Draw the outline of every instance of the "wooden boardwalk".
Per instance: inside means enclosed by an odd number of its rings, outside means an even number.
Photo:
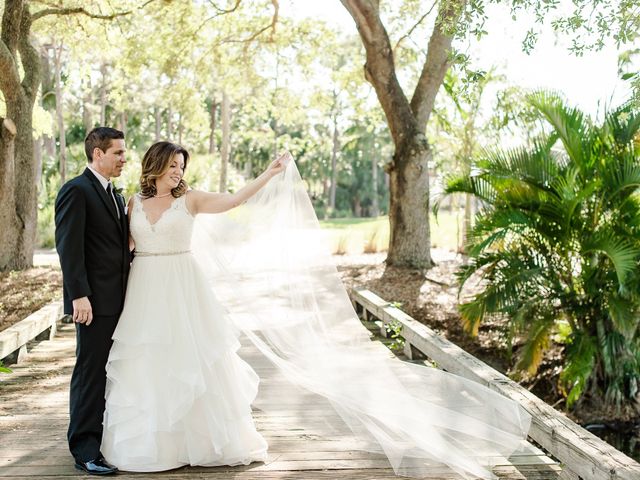
[[[68,417],[68,387],[74,360],[74,326],[70,324],[59,324],[57,335],[51,340],[32,345],[22,363],[12,366],[14,373],[0,377],[0,478],[24,479],[73,478],[85,476],[73,467],[73,460],[67,449],[66,432]],[[281,414],[267,417],[256,408],[254,414],[258,428],[269,443],[269,458],[267,462],[238,467],[186,467],[168,472],[149,474],[119,474],[116,478],[237,479],[242,480],[265,479],[391,479],[395,477],[385,457],[358,450],[359,442],[346,430],[340,432],[328,431],[323,427],[326,411],[322,406],[322,400],[311,394],[305,404],[306,419],[302,423],[294,411],[283,410]],[[501,479],[557,479],[561,468],[540,451],[539,455],[520,455],[498,463],[494,470]],[[259,373],[271,367],[250,343],[245,342],[240,353]],[[371,348],[387,349],[380,342],[371,342]],[[450,474],[443,472],[439,479],[453,478]],[[283,399],[289,394],[283,386]]]

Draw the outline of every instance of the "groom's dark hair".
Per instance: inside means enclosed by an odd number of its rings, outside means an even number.
[[[111,145],[111,141],[115,139],[124,139],[124,134],[122,131],[108,127],[96,127],[88,133],[85,139],[85,152],[89,163],[92,163],[93,159],[92,157],[94,149],[98,148],[104,152],[106,152]]]

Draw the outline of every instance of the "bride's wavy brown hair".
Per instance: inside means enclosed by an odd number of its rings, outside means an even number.
[[[184,158],[184,169],[186,169],[189,158],[189,153],[182,146],[166,141],[161,141],[152,145],[145,154],[142,161],[142,170],[140,179],[141,195],[146,198],[155,196],[157,192],[155,183],[156,179],[160,177],[167,171],[174,156],[178,154],[182,154]],[[185,194],[188,189],[188,185],[182,178],[180,182],[175,188],[171,190],[172,197],[177,198]]]

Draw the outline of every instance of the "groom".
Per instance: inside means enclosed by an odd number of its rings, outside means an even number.
[[[105,461],[100,451],[103,415],[105,406],[106,364],[118,318],[123,306],[130,261],[128,242],[128,227],[123,197],[114,191],[110,179],[120,176],[125,162],[125,145],[123,132],[108,127],[98,127],[89,132],[85,140],[85,151],[89,164],[82,174],[66,183],[59,192],[55,203],[56,247],[59,255],[63,278],[64,312],[72,315],[76,325],[76,362],[70,384],[70,422],[68,432],[69,448],[75,460],[75,467],[91,474],[104,475],[114,473],[118,470]]]

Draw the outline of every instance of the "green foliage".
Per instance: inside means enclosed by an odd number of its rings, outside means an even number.
[[[555,338],[565,345],[564,364],[560,382],[570,407],[587,391],[619,406],[632,400],[637,393],[640,374],[640,227],[640,112],[629,103],[607,113],[602,124],[596,124],[578,110],[567,105],[560,96],[547,92],[539,92],[528,96],[529,103],[546,125],[545,132],[526,146],[503,151],[485,151],[475,158],[469,176],[460,175],[450,178],[445,189],[447,194],[467,192],[482,200],[484,207],[478,214],[470,239],[470,262],[458,272],[462,285],[473,276],[481,275],[485,288],[460,307],[465,328],[474,335],[483,321],[492,314],[509,318],[510,338],[521,337],[524,343],[517,364],[518,371],[534,374]]]
[[[0,373],[12,373],[12,370],[4,366],[2,361],[0,361]]]
[[[637,7],[637,0],[575,0],[567,3],[557,0],[476,0],[468,2],[464,26],[458,33],[459,37],[469,32],[478,36],[485,35],[484,25],[488,17],[486,6],[492,3],[500,3],[508,6],[514,19],[519,15],[529,13],[535,23],[524,35],[522,42],[523,52],[531,52],[535,47],[544,25],[550,25],[554,33],[566,35],[571,41],[570,50],[577,55],[581,55],[590,50],[601,50],[609,38],[613,39],[617,45],[631,44],[637,39],[640,23],[640,12]]]
[[[385,329],[389,338],[390,338],[394,341],[389,346],[390,350],[397,351],[402,350],[404,347],[405,341],[401,334],[402,332],[402,324],[396,320],[385,324]]]

